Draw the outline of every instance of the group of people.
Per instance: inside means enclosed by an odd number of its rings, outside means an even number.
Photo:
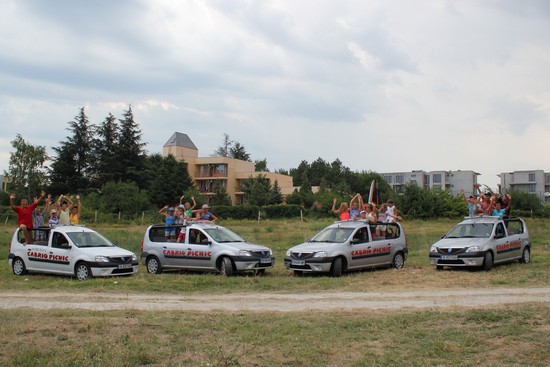
[[[167,205],[160,209],[159,212],[164,218],[165,224],[167,226],[165,230],[165,235],[169,240],[176,238],[176,227],[170,227],[173,225],[181,225],[185,224],[189,221],[215,222],[218,218],[209,211],[209,206],[206,204],[202,205],[201,209],[194,209],[197,205],[194,196],[190,196],[193,203],[193,206],[188,202],[182,203],[185,196],[181,196],[178,206],[174,208]],[[183,242],[185,239],[185,232],[181,231],[177,236],[177,242]]]
[[[45,226],[46,220],[49,228],[53,228],[58,225],[79,224],[82,207],[79,195],[73,196],[60,195],[56,202],[52,202],[51,195],[48,195],[45,200],[45,204],[43,209],[38,206],[41,200],[46,196],[43,190],[39,197],[34,199],[31,205],[27,199],[22,199],[19,206],[14,205],[15,194],[10,194],[10,205],[13,211],[17,213],[18,219],[18,226],[24,234],[26,243],[33,243],[34,240],[40,241],[46,239],[46,233],[42,231],[36,231],[33,238],[30,231],[31,228],[37,228]],[[77,205],[73,204],[73,199],[77,199]]]
[[[494,193],[485,193],[487,194],[480,193],[478,197],[471,195],[467,199],[463,190],[461,190],[461,195],[467,204],[469,216],[495,216],[505,218],[509,218],[511,209],[512,195],[508,194],[500,197]]]
[[[379,208],[373,203],[365,203],[361,195],[358,193],[349,201],[349,206],[347,202],[342,202],[339,208],[336,209],[337,200],[335,197],[333,200],[332,212],[338,215],[339,219],[343,221],[346,220],[365,220],[370,223],[375,223],[379,222],[384,223],[392,223],[401,218],[396,207],[391,199],[386,202],[381,204]]]

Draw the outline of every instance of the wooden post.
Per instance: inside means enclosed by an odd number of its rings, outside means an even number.
[[[141,224],[145,223],[144,222],[144,210],[142,213]]]
[[[118,220],[120,223],[121,217],[121,211],[119,211],[118,216]]]
[[[96,209],[94,219],[94,223],[97,224],[98,212]]]
[[[260,224],[261,216],[261,212],[259,209],[258,214],[258,224]]]
[[[301,220],[303,223],[303,211],[301,208],[300,211]]]

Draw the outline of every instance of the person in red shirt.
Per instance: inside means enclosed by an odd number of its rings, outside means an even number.
[[[32,213],[41,199],[44,197],[45,194],[42,190],[40,198],[35,198],[33,204],[28,205],[28,199],[21,199],[21,206],[15,206],[14,203],[15,195],[13,194],[10,195],[10,205],[13,211],[17,212],[18,218],[18,226],[23,232],[25,237],[26,243],[31,244],[33,240],[31,235],[28,229],[33,227],[33,222]]]

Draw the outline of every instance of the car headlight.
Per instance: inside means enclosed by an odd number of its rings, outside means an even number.
[[[325,251],[319,251],[321,252],[317,252],[312,256],[315,257],[327,257],[327,252]]]
[[[437,252],[437,247],[433,245],[432,245],[430,249],[430,252]]]
[[[245,250],[240,250],[239,253],[240,256],[252,256],[252,255],[249,251]]]
[[[466,251],[467,252],[477,252],[481,251],[481,250],[480,246],[479,246],[475,245],[477,246],[472,246],[467,248]]]
[[[104,256],[101,256],[99,255],[95,257],[95,261],[98,262],[108,262],[110,261],[108,257]]]
[[[291,250],[289,250],[291,249],[287,250],[285,256],[289,257],[290,255],[291,257]]]
[[[133,261],[137,261],[137,256],[134,254],[132,254],[132,259]]]
[[[273,255],[273,251],[270,249],[269,251],[269,255],[272,256]]]

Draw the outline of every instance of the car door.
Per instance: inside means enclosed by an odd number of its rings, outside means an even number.
[[[57,273],[73,274],[73,270],[71,267],[71,252],[73,247],[67,236],[63,233],[55,231],[51,233],[51,239],[49,243],[48,254],[48,258],[45,259],[44,266],[46,270]]]
[[[150,238],[152,245],[155,249],[155,252],[162,254],[162,266],[183,268],[183,267],[187,266],[186,257],[186,244],[183,242],[179,242],[175,239],[166,237],[165,228],[163,225],[162,227],[156,227],[151,229]],[[180,230],[184,230],[183,226]]]
[[[369,227],[366,225],[364,225],[355,230],[355,231],[350,238],[350,242],[349,246],[351,252],[349,268],[355,268],[364,267],[369,264],[369,259],[373,253],[373,244],[370,237],[369,232]]]
[[[214,259],[212,255],[212,240],[203,230],[196,228],[189,228],[186,238],[186,257],[185,261],[187,267],[192,268],[211,269],[215,268]]]
[[[385,264],[389,264],[392,260],[392,250],[395,244],[399,241],[400,235],[400,228],[397,224],[393,223],[387,223],[385,226],[384,236],[374,236],[372,243],[372,254],[369,258],[369,265],[373,266]],[[375,230],[376,225],[373,225],[373,229]]]
[[[511,257],[511,252],[514,252],[512,247],[514,244],[510,242],[510,238],[508,237],[503,222],[498,222],[495,227],[493,237],[495,253],[495,257],[494,261],[497,262],[504,261]]]
[[[510,260],[520,258],[522,254],[522,239],[524,235],[523,223],[517,219],[511,219],[504,222],[505,223],[507,239],[506,246],[508,247],[505,253],[507,255],[503,258],[506,260]]]
[[[48,242],[35,240],[32,244],[27,244],[26,246],[18,245],[21,250],[18,255],[22,257],[25,264],[28,270],[44,271],[46,267],[44,265],[48,259],[49,251]],[[21,230],[19,233],[19,238],[18,242],[21,243],[24,241]],[[46,232],[46,239],[48,238]],[[37,231],[35,228],[35,234]]]

